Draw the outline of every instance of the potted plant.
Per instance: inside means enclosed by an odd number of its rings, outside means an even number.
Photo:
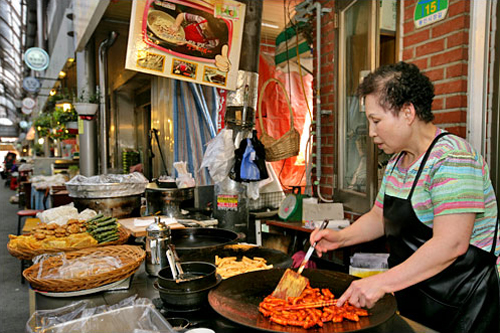
[[[52,116],[48,113],[40,113],[33,123],[34,127],[38,133],[39,137],[45,137],[49,135],[52,128]]]
[[[77,122],[78,118],[78,115],[75,109],[73,108],[66,110],[60,107],[55,107],[54,111],[53,111],[52,115],[57,126],[58,125],[63,125],[67,128],[76,129],[78,128]]]
[[[100,99],[100,93],[97,88],[95,94],[90,94],[83,91],[78,100],[74,105],[76,111],[79,115],[94,116],[97,111],[99,105]]]

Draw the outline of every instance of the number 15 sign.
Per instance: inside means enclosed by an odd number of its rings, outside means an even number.
[[[420,0],[415,7],[414,18],[414,23],[416,28],[420,28],[439,21],[443,20],[446,16],[448,12],[449,2],[448,0]]]

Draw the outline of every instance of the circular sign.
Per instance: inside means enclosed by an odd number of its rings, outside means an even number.
[[[22,113],[28,115],[32,113],[33,109],[29,109],[24,107],[21,108]]]
[[[38,71],[42,71],[46,69],[49,65],[49,56],[46,51],[41,48],[36,47],[32,47],[27,50],[24,55],[24,60],[27,66],[31,69]]]
[[[35,99],[34,99],[30,97],[27,97],[22,100],[22,107],[28,109],[33,109],[35,107],[36,103]]]
[[[39,90],[41,85],[39,80],[34,77],[25,77],[23,80],[23,87],[26,91],[34,93],[38,91]]]

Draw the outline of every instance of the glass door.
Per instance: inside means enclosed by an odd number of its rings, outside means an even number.
[[[388,157],[373,144],[368,134],[368,124],[365,114],[363,102],[356,97],[356,89],[363,78],[381,64],[393,63],[397,60],[396,53],[398,48],[396,35],[398,2],[394,0],[338,0],[336,9],[339,20],[337,61],[338,65],[338,155],[337,182],[335,188],[335,197],[344,204],[346,210],[361,213],[368,211],[374,202]]]
[[[377,10],[376,1],[355,0],[347,1],[338,1],[339,33],[338,66],[338,106],[339,136],[337,190],[336,196],[343,202],[347,210],[364,212],[368,210],[374,199],[376,186],[373,182],[376,169],[373,164],[375,149],[368,136],[368,126],[364,111],[363,103],[356,96],[356,90],[361,79],[376,67],[376,49],[378,48],[376,36]]]

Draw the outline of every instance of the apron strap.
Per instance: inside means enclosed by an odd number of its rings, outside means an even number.
[[[423,171],[424,168],[427,160],[434,146],[441,137],[452,134],[448,132],[444,132],[436,136],[427,150],[424,156],[412,186],[410,193],[407,199],[411,201],[411,198],[418,182],[420,176]]]

